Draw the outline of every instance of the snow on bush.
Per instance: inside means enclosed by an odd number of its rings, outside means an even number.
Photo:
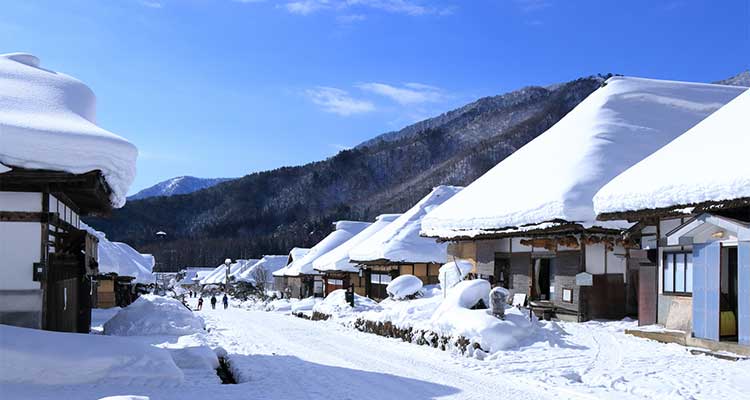
[[[119,312],[104,324],[104,333],[108,335],[129,336],[174,335],[188,335],[203,331],[205,326],[203,320],[177,300],[154,295],[143,295],[130,305]]]
[[[380,310],[381,308],[378,303],[371,299],[360,295],[354,294],[354,308],[351,307],[350,303],[346,301],[346,289],[339,289],[330,293],[325,299],[314,306],[312,311],[335,317],[344,315],[353,312],[360,312],[376,310]]]
[[[474,268],[473,264],[469,260],[457,259],[459,260],[452,261],[445,264],[439,269],[439,281],[442,289],[449,289],[463,280]]]
[[[414,275],[406,274],[394,279],[387,285],[386,290],[390,297],[397,300],[401,300],[413,297],[419,294],[423,286],[422,281]]]
[[[0,325],[0,382],[22,384],[66,385],[87,383],[146,382],[157,381],[170,384],[178,384],[183,382],[184,376],[166,350],[126,338],[53,332]]]
[[[490,285],[488,281],[478,279],[461,282],[449,290],[446,297],[434,313],[431,319],[432,329],[439,334],[452,337],[462,336],[477,344],[485,351],[491,353],[518,347],[524,339],[529,337],[537,332],[537,326],[528,320],[525,314],[516,308],[506,307],[506,319],[502,320],[493,316],[489,309],[470,309],[481,300],[485,305],[489,304]]]

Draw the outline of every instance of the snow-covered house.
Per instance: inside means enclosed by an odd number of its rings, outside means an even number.
[[[422,234],[452,243],[448,250],[452,256],[474,260],[478,274],[516,293],[525,294],[538,312],[576,320],[595,318],[617,318],[636,311],[634,285],[635,272],[628,269],[626,247],[632,245],[619,234],[631,225],[625,221],[597,221],[593,206],[593,197],[599,189],[619,174],[665,145],[738,95],[742,89],[727,86],[623,77],[612,77],[555,125],[500,163],[425,218]]]
[[[322,273],[314,270],[313,265],[314,261],[347,241],[359,233],[370,225],[370,223],[354,221],[340,221],[333,223],[336,229],[315,245],[303,256],[295,260],[283,269],[283,275],[286,279],[286,286],[283,290],[287,292],[291,297],[302,298],[313,296],[323,296],[323,282]]]
[[[105,215],[113,208],[122,206],[135,174],[136,147],[126,140],[97,126],[95,122],[95,95],[85,84],[70,76],[41,67],[39,59],[29,54],[14,53],[0,56],[0,261],[3,277],[0,281],[0,323],[53,330],[88,332],[90,323],[91,278],[97,274],[97,238],[83,229],[79,218],[90,214]]]
[[[92,306],[98,308],[125,307],[137,298],[136,285],[141,284],[145,285],[154,284],[155,278],[152,271],[156,261],[152,255],[140,253],[125,243],[108,241],[105,234],[81,223],[81,228],[97,238],[98,246],[98,273],[94,278]]]
[[[693,338],[717,341],[737,342],[750,347],[750,163],[747,159],[747,151],[750,147],[750,90],[747,90],[675,140],[618,176],[602,188],[593,199],[595,208],[601,220],[626,219],[638,223],[631,233],[639,240],[642,265],[640,274],[641,324],[659,323],[669,328],[691,332]]]
[[[362,296],[366,294],[367,281],[362,273],[358,264],[351,262],[349,255],[349,251],[384,228],[401,215],[399,214],[384,214],[377,217],[375,222],[359,233],[344,243],[317,259],[313,263],[313,268],[317,271],[323,273],[324,289],[324,294],[326,295],[337,289],[347,288],[351,285],[356,293]]]
[[[439,267],[447,261],[447,244],[439,243],[432,239],[419,236],[423,218],[434,209],[448,200],[461,191],[462,187],[448,186],[437,186],[416,204],[385,227],[350,250],[349,257],[351,262],[359,265],[366,282],[366,296],[376,299],[387,298],[386,287],[391,280],[399,275],[410,274],[418,277],[426,284],[438,284]]]
[[[264,289],[274,290],[274,278],[273,273],[285,267],[289,257],[286,255],[265,255],[257,262],[240,273],[236,275],[236,281],[249,284],[257,288],[262,285]],[[258,283],[260,278],[263,282]]]
[[[237,259],[229,265],[228,271],[226,264],[221,264],[217,267],[209,274],[200,281],[200,284],[204,286],[211,285],[216,285],[226,287],[227,281],[227,275],[231,282],[236,275],[259,261],[259,259]]]
[[[183,277],[176,284],[185,290],[191,290],[197,292],[200,287],[200,281],[207,277],[207,276],[217,269],[214,267],[187,267],[181,271]]]
[[[274,288],[285,296],[291,293],[291,289],[287,290],[289,288],[288,281],[288,277],[285,275],[290,266],[293,262],[302,258],[310,251],[310,248],[295,247],[291,249],[287,257],[286,265],[272,273],[274,280]]]

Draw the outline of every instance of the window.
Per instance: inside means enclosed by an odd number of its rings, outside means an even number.
[[[692,253],[686,252],[671,252],[669,253],[664,253],[663,268],[663,291],[665,294],[688,295],[692,294],[692,288],[693,278],[692,280],[693,266]]]
[[[390,275],[386,274],[378,274],[374,273],[372,274],[371,275],[371,283],[374,284],[381,284],[386,285],[391,282],[391,278]]]

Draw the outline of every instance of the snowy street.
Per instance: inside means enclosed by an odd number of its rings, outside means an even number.
[[[493,352],[483,360],[355,330],[339,320],[311,321],[280,312],[253,311],[234,301],[229,309],[207,307],[194,313],[206,320],[206,331],[181,335],[131,336],[92,335],[91,339],[118,340],[121,348],[146,344],[168,350],[159,362],[168,364],[170,355],[178,369],[170,373],[165,367],[136,361],[130,364],[131,372],[113,370],[115,380],[75,384],[54,384],[66,381],[50,363],[33,364],[32,368],[48,376],[39,384],[1,384],[2,399],[98,399],[115,395],[147,396],[151,399],[237,399],[300,399],[361,398],[364,392],[373,398],[406,399],[640,399],[749,399],[748,361],[731,362],[701,355],[692,355],[686,347],[667,345],[626,335],[622,331],[636,324],[632,321],[573,323],[546,323],[556,334],[513,350]],[[212,350],[226,358],[237,384],[221,384],[211,363]],[[98,324],[114,314],[108,310],[96,310]],[[157,327],[156,319],[149,321],[133,320],[142,327]],[[24,363],[22,359],[12,358],[9,362]],[[83,341],[88,335],[73,335]],[[97,368],[108,367],[101,361]],[[122,327],[136,326],[125,322]]]

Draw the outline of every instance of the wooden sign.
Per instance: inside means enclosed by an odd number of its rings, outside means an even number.
[[[593,275],[590,273],[586,272],[582,272],[576,275],[576,285],[579,286],[593,286]]]

